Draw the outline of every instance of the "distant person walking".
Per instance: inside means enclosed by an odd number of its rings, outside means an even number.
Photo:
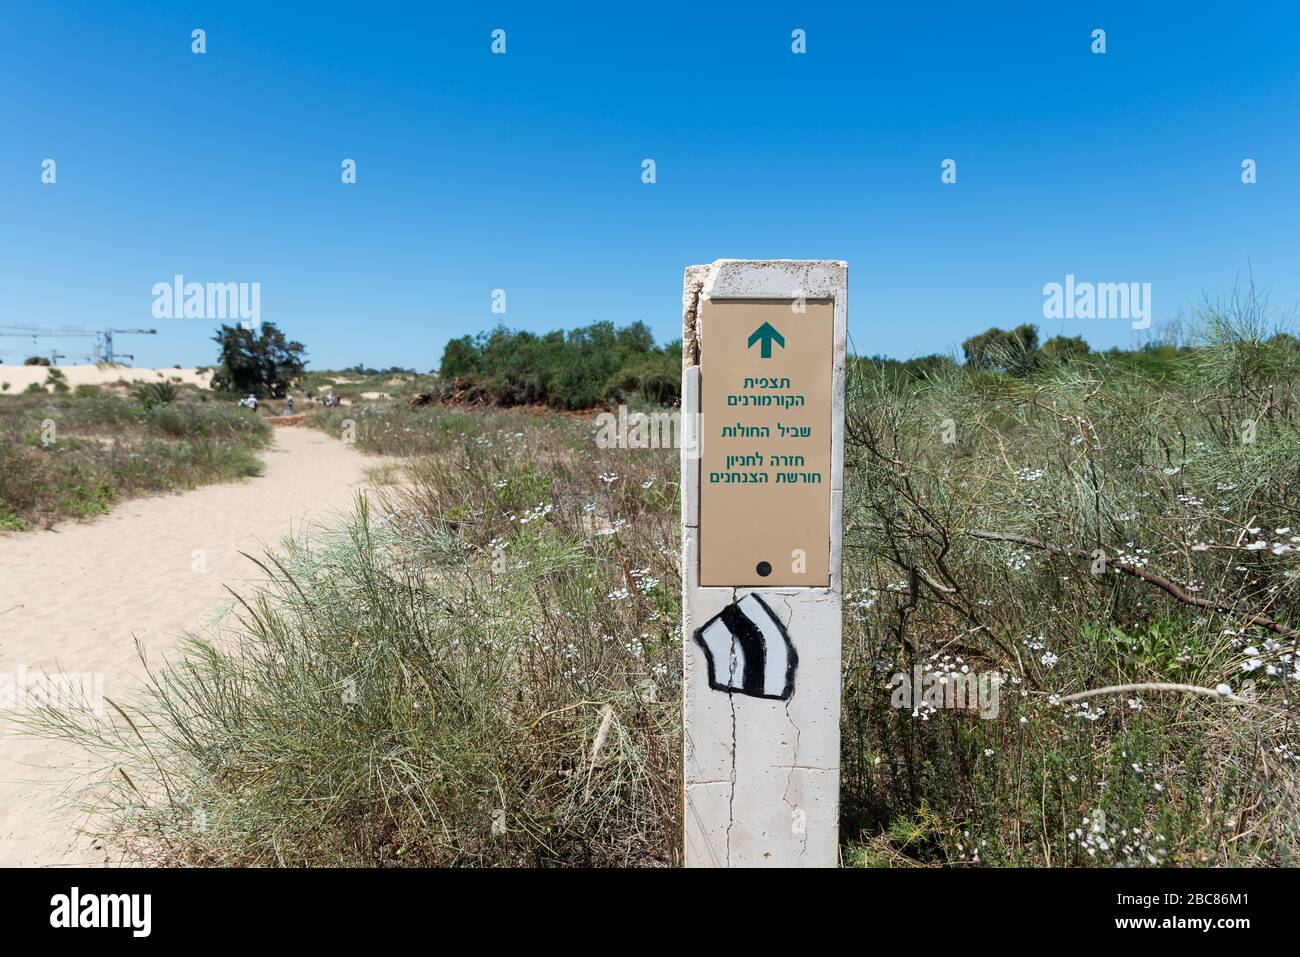
[[[292,415],[294,410],[294,399],[292,395],[288,395],[286,401],[286,414]]]
[[[248,408],[256,412],[258,405],[258,401],[255,395],[250,393],[246,398],[240,401],[240,405]]]

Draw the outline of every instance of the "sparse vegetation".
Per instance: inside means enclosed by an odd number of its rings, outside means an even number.
[[[69,392],[69,388],[64,373],[59,369],[52,367],[48,370],[46,385],[50,391],[61,394]]]
[[[190,400],[176,401],[180,393],[172,383],[153,383],[140,391],[147,394],[135,401],[87,387],[51,394],[41,387],[0,401],[0,530],[19,531],[31,527],[49,527],[62,520],[93,517],[108,511],[114,501],[142,494],[186,488],[258,474],[262,466],[253,451],[266,444],[271,430],[261,419],[225,404],[203,401],[201,395],[189,389]],[[170,404],[159,404],[159,395],[171,395]]]
[[[670,863],[676,859],[680,763],[680,660],[674,456],[653,452],[613,462],[593,446],[587,424],[565,417],[454,412],[430,407],[402,412],[403,427],[418,428],[424,453],[409,461],[401,486],[389,489],[332,537],[295,543],[264,565],[269,588],[242,596],[227,639],[192,642],[185,665],[156,673],[146,700],[130,703],[142,740],[127,725],[107,719],[86,729],[64,724],[127,772],[107,781],[124,829],[115,836],[147,861],[215,865],[571,864],[632,866]],[[360,431],[363,447],[383,448],[387,431],[377,425]],[[319,412],[317,423],[332,431],[344,416]],[[162,798],[142,808],[141,792]]]
[[[849,420],[844,728],[844,835],[864,861],[880,861],[882,846],[927,863],[1005,865],[1295,865],[1300,851],[1300,748],[1295,725],[1300,678],[1293,625],[1300,537],[1300,412],[1295,389],[1300,355],[1272,337],[1259,300],[1249,295],[1202,309],[1197,343],[1158,368],[1113,355],[1044,366],[1031,375],[953,369],[902,385],[871,363],[860,363],[853,376]],[[887,680],[915,669],[1007,675],[996,719],[915,702],[903,709],[893,706]],[[1191,686],[1209,694],[1153,689],[1156,684]],[[1101,688],[1128,690],[1075,698]]]
[[[159,406],[165,406],[176,400],[180,392],[175,385],[169,382],[150,382],[139,387],[135,393],[135,397],[146,410]]]
[[[420,393],[438,393],[441,389],[441,382],[436,374],[418,375],[406,372],[386,372],[364,375],[350,369],[342,372],[326,371],[308,371],[297,385],[303,397],[320,402],[327,392],[352,405],[375,404],[375,395],[403,402]],[[378,404],[386,406],[387,402],[378,399]]]

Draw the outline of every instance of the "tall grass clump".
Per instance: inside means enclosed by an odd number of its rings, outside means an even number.
[[[54,394],[42,391],[0,399],[0,530],[14,531],[49,526],[70,518],[90,518],[108,511],[115,501],[144,494],[193,488],[210,482],[229,481],[259,474],[262,466],[254,451],[268,443],[271,429],[261,418],[224,404],[179,399],[175,389],[169,386],[167,405],[154,390],[135,401],[91,390]]]

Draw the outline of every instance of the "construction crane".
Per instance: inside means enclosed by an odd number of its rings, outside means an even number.
[[[0,350],[0,357],[8,358],[25,359],[34,357],[32,351]],[[50,352],[39,355],[39,358],[48,359],[50,364],[54,364],[58,358],[66,358],[66,356],[56,350],[51,350]],[[0,358],[0,363],[4,360]]]
[[[0,336],[41,337],[93,337],[97,338],[101,335],[100,331],[81,328],[68,327],[50,328],[20,325],[0,325]]]
[[[74,327],[47,328],[43,327],[18,325],[0,325],[0,337],[32,337],[34,350],[37,338],[63,338],[92,337],[97,339],[96,354],[88,357],[111,364],[120,359],[134,359],[134,354],[119,354],[114,351],[113,334],[144,334],[157,335],[157,329],[129,329],[109,328],[98,330]]]
[[[48,356],[53,363],[56,359],[65,359],[70,358],[76,361],[98,361],[100,357],[98,353],[92,353],[69,355],[57,350],[52,350],[42,355]],[[24,351],[16,350],[0,350],[0,357],[7,357],[27,359],[34,354],[29,350]]]
[[[61,338],[92,337],[98,340],[100,336],[99,332],[82,328],[64,327],[53,329],[31,326],[0,326],[0,337],[32,337],[32,351],[27,353],[17,353],[11,351],[5,354],[30,356],[34,353],[40,354],[38,338]],[[56,363],[59,358],[66,358],[66,355],[51,348],[48,355],[51,364]],[[97,345],[96,352],[100,351]]]
[[[115,361],[115,356],[113,342],[113,334],[138,334],[157,335],[157,329],[118,329],[108,328],[103,331],[102,338],[101,352],[104,362],[111,364]],[[132,353],[122,356],[134,361],[135,357]]]

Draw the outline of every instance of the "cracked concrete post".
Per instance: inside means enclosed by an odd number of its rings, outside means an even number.
[[[682,479],[684,714],[684,859],[686,866],[836,866],[838,858],[841,673],[841,583],[844,389],[847,318],[847,264],[840,261],[719,261],[685,271],[683,302]]]

